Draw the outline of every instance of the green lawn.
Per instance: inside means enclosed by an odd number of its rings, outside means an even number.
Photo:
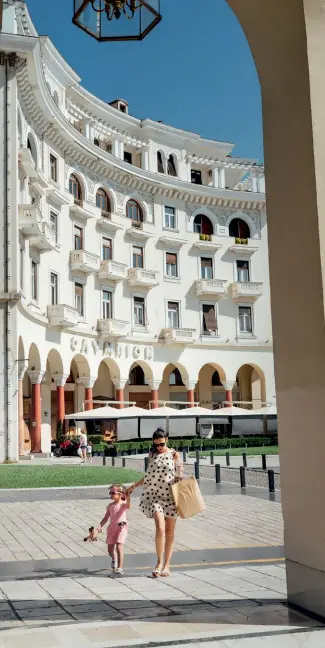
[[[87,466],[32,466],[10,465],[0,465],[0,489],[57,487],[78,486],[107,485],[114,483],[131,483],[141,478],[142,474],[133,470],[119,467]]]
[[[241,456],[243,452],[246,452],[247,456],[251,456],[264,454],[269,455],[279,455],[279,450],[278,446],[270,446],[268,447],[262,447],[236,448],[225,450],[227,449],[214,450],[213,452],[215,456],[225,456],[226,452],[229,452],[230,456]],[[210,456],[211,451],[201,451],[199,455],[203,457]],[[191,451],[190,457],[194,457],[197,455]]]

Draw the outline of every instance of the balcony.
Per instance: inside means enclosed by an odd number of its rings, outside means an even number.
[[[100,269],[98,274],[98,278],[102,280],[108,280],[112,281],[117,282],[124,280],[127,276],[127,265],[121,263],[116,261],[108,260],[103,260],[100,264]]]
[[[128,271],[128,282],[130,287],[138,287],[149,288],[149,289],[158,285],[158,272],[154,271],[147,270],[139,268],[130,268]]]
[[[114,233],[119,230],[123,230],[123,225],[119,222],[115,214],[108,212],[101,212],[101,215],[96,224],[101,229],[110,233]]]
[[[61,191],[59,187],[51,184],[50,185],[46,192],[46,197],[48,202],[57,206],[58,207],[60,207],[71,204],[71,196],[67,196],[62,192]]]
[[[226,280],[208,279],[202,279],[196,281],[196,295],[200,297],[209,297],[217,300],[220,298],[225,296],[226,290]]]
[[[231,294],[234,301],[254,301],[260,297],[263,293],[263,282],[233,282],[231,289]]]
[[[98,272],[100,269],[100,259],[98,256],[88,252],[84,250],[74,250],[70,252],[70,267],[72,271],[78,271],[90,274],[94,272]]]
[[[129,323],[127,322],[114,319],[110,319],[99,319],[97,323],[97,329],[103,339],[115,337],[115,338],[119,337],[123,337],[127,335],[129,331]]]
[[[253,246],[250,241],[250,239],[240,238],[235,238],[235,243],[233,244],[229,247],[229,251],[240,256],[250,256],[259,249],[257,246]]]
[[[131,227],[127,229],[127,234],[133,239],[137,241],[141,241],[144,242],[150,238],[152,238],[154,234],[144,229],[145,224],[142,222],[135,221],[131,221]]]
[[[73,202],[70,206],[70,213],[74,216],[86,221],[91,218],[93,218],[93,215],[91,211],[89,211],[87,204],[82,200],[81,200],[74,198]]]
[[[183,245],[187,243],[187,240],[174,237],[170,235],[164,235],[159,238],[159,242],[164,246],[168,248],[176,249],[180,249]]]
[[[20,148],[18,155],[19,162],[23,170],[25,175],[30,181],[38,189],[41,194],[44,194],[44,189],[48,188],[49,184],[42,172],[36,168],[30,149],[26,148]]]
[[[196,233],[197,240],[193,243],[193,247],[197,249],[202,252],[210,253],[214,253],[222,248],[222,244],[217,241],[215,235],[202,234]]]
[[[30,245],[42,251],[49,251],[57,248],[56,234],[49,225],[49,224],[43,221],[41,212],[38,206],[34,205],[19,205],[19,228],[22,232],[24,236],[30,240]]]
[[[49,320],[49,324],[51,327],[70,328],[77,325],[80,317],[76,309],[69,306],[60,304],[61,305],[49,306],[47,308],[47,316]]]
[[[162,330],[162,337],[166,343],[170,343],[187,344],[193,343],[195,340],[195,333],[196,333],[195,329],[173,328],[166,328]]]

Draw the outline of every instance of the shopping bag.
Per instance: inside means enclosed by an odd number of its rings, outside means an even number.
[[[182,480],[172,485],[172,492],[177,510],[180,517],[184,519],[191,517],[205,510],[206,506],[195,477],[191,477]]]

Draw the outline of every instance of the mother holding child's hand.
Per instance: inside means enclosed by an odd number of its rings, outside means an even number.
[[[153,447],[149,455],[148,469],[144,477],[129,489],[129,493],[143,484],[143,490],[140,502],[140,509],[147,517],[155,519],[156,531],[155,539],[156,543],[157,563],[152,573],[154,577],[162,576],[166,577],[170,575],[170,563],[174,546],[174,536],[177,517],[177,511],[170,486],[182,478],[183,468],[179,455],[174,449],[168,448],[168,435],[162,428],[158,428],[153,435]]]

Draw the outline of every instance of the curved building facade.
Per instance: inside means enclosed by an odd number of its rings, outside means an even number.
[[[3,220],[0,234],[5,264],[0,275],[0,336],[4,346],[1,361],[3,392],[0,396],[1,428],[0,461],[30,452],[48,452],[60,419],[96,398],[137,403],[141,407],[156,406],[158,402],[195,403],[212,409],[219,403],[233,400],[254,408],[275,400],[268,266],[267,229],[263,167],[255,161],[232,157],[233,144],[206,140],[197,135],[146,119],[140,120],[130,115],[127,101],[119,99],[108,105],[82,88],[79,79],[47,37],[37,35],[24,2],[4,2],[4,28],[0,38],[1,124],[6,149],[2,164],[0,201]]]

